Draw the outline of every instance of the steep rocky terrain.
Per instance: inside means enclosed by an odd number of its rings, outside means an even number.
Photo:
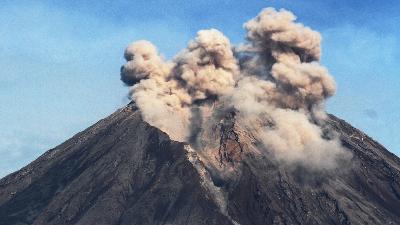
[[[343,224],[400,224],[400,159],[363,133],[334,116],[329,116],[328,125],[338,132],[344,146],[353,156],[350,162],[345,163],[334,171],[310,171],[300,166],[291,168],[285,167],[265,156],[258,156],[246,150],[246,143],[242,143],[235,131],[233,122],[228,120],[216,130],[220,139],[220,146],[216,150],[217,161],[223,166],[232,168],[231,175],[221,175],[201,161],[201,157],[186,144],[173,141],[164,133],[143,121],[135,105],[131,103],[55,148],[50,150],[24,168],[0,180],[0,224],[154,224]]]

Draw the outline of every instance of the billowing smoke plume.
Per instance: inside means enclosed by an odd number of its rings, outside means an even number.
[[[318,32],[313,31],[309,28],[294,22],[296,18],[292,13],[284,10],[278,12],[271,8],[266,8],[257,17],[251,20],[244,25],[247,30],[247,36],[249,42],[238,55],[247,53],[248,57],[243,64],[244,70],[247,75],[256,75],[260,76],[272,83],[267,89],[269,100],[278,107],[297,109],[300,108],[309,108],[316,104],[322,103],[328,97],[332,96],[335,92],[335,83],[325,68],[319,65],[317,61],[320,58],[321,52],[320,46],[321,38]],[[259,72],[254,74],[255,68]]]
[[[121,68],[121,80],[131,87],[131,96],[141,110],[144,120],[166,132],[174,139],[180,141],[193,142],[193,131],[214,132],[205,130],[214,127],[204,123],[218,120],[222,112],[235,111],[237,125],[257,139],[268,153],[273,153],[277,160],[288,163],[300,163],[315,168],[335,168],[335,160],[345,154],[337,139],[324,137],[321,128],[325,115],[323,108],[324,100],[335,93],[335,82],[326,69],[319,64],[321,53],[321,38],[318,32],[295,22],[296,17],[289,11],[266,8],[256,17],[243,25],[247,31],[247,43],[233,49],[228,38],[215,29],[199,31],[195,39],[171,61],[166,61],[158,52],[155,46],[147,41],[139,41],[132,44],[125,51],[126,64]]]
[[[152,125],[157,127],[169,134],[174,140],[185,141],[190,135],[190,130],[191,108],[195,102],[199,102],[211,99],[215,99],[232,91],[235,85],[234,75],[238,73],[238,66],[235,58],[233,54],[229,40],[220,32],[214,29],[199,31],[196,39],[190,42],[187,48],[177,55],[172,62],[166,62],[158,53],[156,48],[150,43],[146,41],[139,41],[132,44],[125,50],[125,57],[128,62],[121,68],[121,79],[128,85],[133,85],[132,90],[132,97],[142,112],[144,119]]]

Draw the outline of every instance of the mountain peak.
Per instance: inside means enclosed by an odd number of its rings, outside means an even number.
[[[165,133],[143,121],[133,102],[46,153],[30,164],[0,181],[0,224],[208,224],[400,224],[400,218],[400,160],[366,135],[331,114],[326,121],[330,127],[338,132],[343,145],[352,154],[351,165],[331,172],[309,170],[303,167],[292,167],[282,166],[273,159],[255,154],[246,142],[247,136],[234,126],[234,113],[229,113],[216,127],[214,135],[219,136],[219,147],[212,150],[213,156],[208,155],[208,151],[199,151],[188,144],[171,140]]]

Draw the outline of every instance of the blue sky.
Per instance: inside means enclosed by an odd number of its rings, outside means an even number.
[[[250,0],[150,1],[105,0],[89,1],[76,0],[62,1],[51,0],[33,1],[21,1],[2,0],[0,7],[0,129],[0,177],[21,168],[47,150],[59,144],[73,135],[128,103],[127,90],[119,80],[119,69],[123,62],[123,50],[130,42],[140,39],[147,39],[156,44],[166,57],[171,57],[178,51],[201,29],[218,28],[235,43],[243,42],[244,36],[243,23],[254,16],[264,7],[285,8],[294,12],[301,22],[321,32],[323,37],[323,51],[322,62],[336,79],[338,86],[338,94],[328,101],[327,110],[364,131],[396,154],[400,156],[400,76],[399,72],[400,64],[400,2],[396,0],[377,1],[369,0],[324,1],[308,0],[254,1]]]

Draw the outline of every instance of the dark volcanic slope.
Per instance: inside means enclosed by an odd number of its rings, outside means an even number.
[[[400,159],[388,151],[382,146],[358,130],[352,127],[344,121],[331,115],[328,122],[335,129],[340,133],[343,144],[353,155],[351,164],[332,172],[332,174],[309,172],[299,169],[290,172],[266,159],[245,159],[240,180],[230,192],[228,206],[231,217],[241,224],[372,224],[400,224]]]
[[[57,147],[47,152],[35,161],[23,169],[4,178],[0,182],[0,225],[15,224],[86,224],[189,224],[230,224],[225,216],[221,215],[213,202],[209,199],[199,183],[199,177],[192,165],[186,158],[183,145],[169,140],[165,134],[142,121],[139,112],[135,112],[133,105],[120,110]]]
[[[184,144],[172,141],[164,133],[142,121],[133,104],[131,104],[51,150],[47,152],[28,166],[0,180],[0,224],[150,224],[332,224],[400,224],[400,160],[376,142],[338,118],[330,116],[329,124],[341,134],[343,143],[354,156],[350,167],[330,174],[309,172],[298,169],[288,171],[267,158],[256,157],[250,154],[242,153],[242,163],[236,167],[242,172],[233,179],[215,182],[220,188],[214,186],[209,182],[202,163],[195,161]]]

